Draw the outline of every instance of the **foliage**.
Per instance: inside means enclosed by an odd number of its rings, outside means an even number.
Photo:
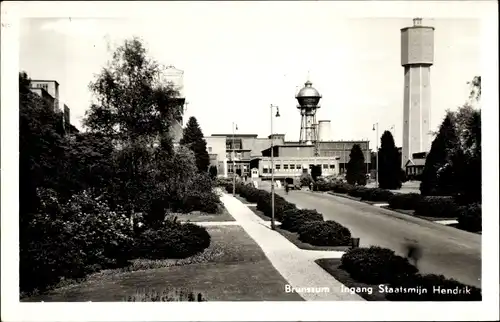
[[[356,187],[349,184],[341,183],[333,186],[333,192],[340,193],[347,193],[351,190],[355,188]]]
[[[309,187],[310,185],[313,181],[313,177],[308,173],[302,173],[300,177],[300,186],[302,187],[304,186]]]
[[[204,227],[188,223],[183,224],[176,221],[167,221],[163,226],[157,229],[149,229],[143,232],[139,237],[133,256],[138,257],[152,259],[177,258],[186,258],[197,254],[201,252],[209,246],[211,238],[209,234]]]
[[[347,251],[341,258],[341,268],[345,270],[355,279],[360,282],[371,284],[378,284],[393,283],[414,275],[418,272],[417,268],[409,263],[407,259],[397,255],[391,250],[375,246],[368,248],[354,248]]]
[[[363,153],[359,145],[355,144],[352,148],[350,154],[350,158],[347,167],[346,179],[349,184],[358,185],[362,185],[362,186],[366,185],[366,170]]]
[[[421,199],[417,204],[415,211],[415,215],[420,216],[426,217],[447,218],[452,218],[457,216],[459,206],[456,204],[455,200],[451,197],[427,196]]]
[[[286,210],[292,209],[296,209],[295,205],[288,202],[282,197],[278,195],[275,195],[274,210],[275,219],[281,221],[283,215]],[[272,198],[271,193],[267,195],[263,195],[257,202],[257,209],[261,211],[268,217],[272,217]]]
[[[393,195],[394,194],[390,191],[385,189],[375,188],[370,188],[360,199],[375,202],[379,202],[383,201],[387,202]]]
[[[318,178],[321,177],[322,173],[322,170],[321,165],[312,165],[311,168],[311,176],[313,181],[317,181]]]
[[[481,301],[482,299],[481,289],[472,286],[466,285],[452,279],[448,279],[442,275],[428,274],[429,275],[415,274],[394,283],[391,287],[396,288],[402,288],[408,290],[412,288],[418,288],[422,290],[426,289],[426,292],[389,292],[386,294],[386,298],[391,301]],[[439,289],[445,292],[442,292],[433,291]],[[467,288],[470,292],[470,294],[466,292]],[[455,292],[449,292],[453,290],[458,290]]]
[[[347,228],[334,221],[329,220],[327,221],[311,221],[301,225],[299,231],[299,239],[304,242],[318,246],[346,246],[350,244],[351,238],[351,233]]]
[[[130,257],[130,250],[133,246],[132,229],[125,213],[119,209],[112,211],[108,205],[90,192],[84,191],[74,196],[66,203],[61,205],[55,192],[51,190],[39,189],[38,194],[40,200],[38,212],[30,217],[27,225],[21,230],[20,261],[21,290],[30,291],[35,288],[42,290],[56,283],[62,278],[77,278],[102,268],[112,267],[124,264]]]
[[[283,214],[283,219],[281,223],[281,228],[285,229],[289,231],[294,232],[298,231],[302,225],[306,222],[317,221],[323,221],[323,216],[315,210],[305,209],[288,209]]]
[[[460,207],[458,210],[458,227],[465,230],[473,232],[478,232],[482,231],[482,208],[480,203],[473,203],[468,205]]]
[[[183,131],[183,136],[181,139],[180,144],[186,146],[194,152],[196,163],[197,168],[199,172],[206,172],[208,168],[210,161],[209,155],[207,151],[206,140],[205,142],[204,136],[200,127],[195,117],[190,117],[186,126]]]
[[[416,209],[417,205],[423,197],[420,194],[416,193],[409,193],[407,194],[395,194],[388,199],[389,206],[394,209],[411,210],[412,210]]]
[[[209,174],[212,179],[216,179],[218,174],[217,167],[213,165],[209,167]]]
[[[132,296],[127,297],[126,300],[128,302],[180,302],[184,301],[193,302],[204,302],[208,300],[203,297],[202,293],[198,293],[196,294],[192,291],[181,289],[165,289],[160,292],[153,290],[144,290],[139,292]]]
[[[393,190],[396,189],[400,189],[402,185],[401,180],[401,165],[399,157],[399,153],[397,147],[395,146],[394,139],[390,131],[386,131],[382,134],[381,141],[381,146],[379,152],[379,184],[380,188]]]

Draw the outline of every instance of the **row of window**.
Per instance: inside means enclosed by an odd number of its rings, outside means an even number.
[[[283,164],[283,170],[299,170],[303,167],[302,166],[301,164]],[[335,169],[335,164],[324,164],[322,165],[323,169]],[[281,170],[281,164],[275,164],[275,170]],[[264,167],[264,170],[268,169],[265,165]]]
[[[38,88],[42,88],[47,91],[48,91],[48,85],[46,84],[36,84],[37,89]]]

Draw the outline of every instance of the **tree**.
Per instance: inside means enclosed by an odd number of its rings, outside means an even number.
[[[311,168],[311,176],[313,180],[313,181],[317,181],[317,180],[322,174],[322,170],[321,165],[312,165]]]
[[[197,166],[199,172],[207,172],[210,161],[209,155],[207,151],[206,140],[205,142],[204,136],[200,127],[195,117],[190,117],[186,126],[183,131],[183,136],[181,139],[180,144],[188,147],[194,152]]]
[[[469,99],[476,102],[480,101],[482,92],[481,91],[481,76],[475,76],[472,80],[467,83],[470,87],[470,92]]]
[[[422,175],[422,180],[420,186],[421,195],[447,195],[453,192],[456,179],[453,168],[450,163],[451,156],[455,155],[456,162],[460,157],[458,153],[459,142],[455,127],[456,118],[454,112],[448,111],[446,115],[431,146],[429,153],[426,159],[425,166]]]
[[[217,168],[216,166],[212,165],[209,169],[209,173],[211,178],[214,179],[216,178],[218,173]]]
[[[115,201],[123,204],[131,216],[135,210],[144,210],[148,208],[157,188],[158,165],[173,155],[172,140],[169,133],[172,124],[179,116],[180,112],[175,101],[176,91],[169,85],[162,81],[161,69],[158,63],[147,56],[147,52],[141,40],[137,38],[133,38],[117,48],[113,54],[112,59],[96,78],[89,86],[94,95],[94,101],[84,119],[84,126],[92,133],[98,133],[105,140],[112,143],[115,149],[114,158],[116,173],[110,185],[110,190],[114,195]],[[162,149],[162,153],[158,153],[158,149]]]
[[[402,185],[401,180],[401,167],[398,150],[394,143],[394,139],[390,131],[385,131],[382,135],[381,140],[381,144],[379,152],[379,184],[380,188],[387,189],[400,189]]]
[[[346,179],[349,184],[358,185],[366,185],[366,176],[365,174],[366,170],[363,153],[359,145],[355,144],[352,148],[350,154],[350,159],[347,165]]]

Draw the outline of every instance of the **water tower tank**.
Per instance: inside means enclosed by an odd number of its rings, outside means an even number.
[[[181,98],[185,98],[184,87],[184,71],[178,69],[173,66],[168,66],[164,71],[163,75],[166,82],[172,84],[174,88],[178,91],[180,99]]]
[[[330,120],[321,120],[318,122],[319,124],[318,128],[319,127],[318,131],[319,141],[327,141],[331,140],[331,124]]]

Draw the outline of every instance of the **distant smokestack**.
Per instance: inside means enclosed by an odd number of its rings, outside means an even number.
[[[318,131],[319,135],[319,141],[330,141],[331,139],[331,124],[330,120],[321,120],[320,119],[318,128],[319,127]]]

